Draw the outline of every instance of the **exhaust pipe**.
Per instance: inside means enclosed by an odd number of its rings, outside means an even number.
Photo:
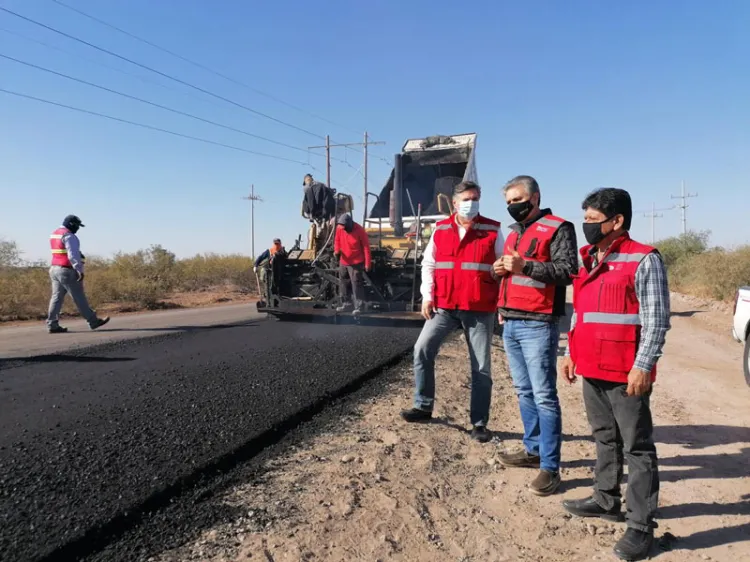
[[[393,203],[393,226],[395,236],[399,237],[403,236],[403,188],[402,165],[402,154],[394,154],[394,178],[393,191],[391,195]]]

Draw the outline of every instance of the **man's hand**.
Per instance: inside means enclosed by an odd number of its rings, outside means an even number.
[[[513,251],[513,255],[504,255],[502,259],[504,268],[506,271],[518,274],[521,273],[526,263],[524,259],[520,257],[517,251]]]
[[[371,270],[371,265],[366,265],[365,267],[365,271],[368,272],[372,271]]]
[[[84,279],[84,273],[80,272],[77,271],[77,281],[80,283],[82,283]]]
[[[493,264],[493,270],[495,274],[501,277],[507,275],[508,272],[505,267],[503,257],[497,260]]]
[[[573,384],[576,382],[577,378],[575,374],[575,365],[571,357],[567,356],[563,358],[562,367],[562,373],[563,377],[569,384]]]
[[[427,320],[431,319],[435,311],[432,301],[423,301],[421,311],[423,317]]]
[[[627,396],[641,396],[647,393],[651,387],[651,374],[636,368],[632,368],[628,376]]]

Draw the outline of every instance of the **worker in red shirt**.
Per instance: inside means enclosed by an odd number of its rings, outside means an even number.
[[[336,310],[340,312],[346,310],[346,305],[349,279],[351,279],[354,310],[355,314],[361,313],[364,302],[364,294],[363,271],[370,271],[371,265],[371,255],[368,236],[364,228],[353,220],[349,213],[345,213],[338,218],[334,243],[334,255],[339,261],[339,272],[341,305]]]

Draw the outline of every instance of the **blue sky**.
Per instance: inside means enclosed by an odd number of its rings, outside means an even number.
[[[0,93],[0,191],[3,213],[0,236],[17,240],[28,259],[48,258],[48,235],[68,212],[80,215],[87,225],[81,234],[84,253],[102,255],[160,244],[182,256],[205,252],[250,252],[249,203],[242,200],[252,182],[265,201],[256,206],[256,251],[260,252],[275,235],[289,245],[297,233],[305,236],[308,225],[299,215],[302,175],[311,170],[324,180],[324,158],[306,152],[327,133],[337,142],[360,142],[364,131],[387,145],[371,147],[370,191],[379,191],[391,170],[386,162],[408,137],[478,132],[477,168],[483,189],[482,213],[510,223],[499,189],[505,180],[520,173],[535,175],[543,189],[543,202],[570,220],[581,222],[580,202],[589,190],[605,184],[629,189],[638,211],[673,205],[681,180],[700,197],[689,200],[688,227],[711,230],[714,244],[735,245],[750,242],[748,215],[750,207],[750,3],[740,0],[603,2],[592,0],[460,3],[437,0],[243,2],[192,0],[64,0],[68,4],[284,101],[278,101],[221,78],[96,23],[49,0],[3,0],[2,6],[312,133],[307,134],[193,90],[0,11],[0,35],[0,53],[300,148],[293,150],[193,120],[0,59],[0,87],[198,137],[300,161],[285,162],[155,132]],[[361,153],[335,148],[332,175],[336,189],[353,193],[361,210]],[[678,210],[657,219],[657,238],[680,231]],[[633,234],[648,242],[651,222],[637,213]],[[62,52],[22,38],[18,34],[58,47]]]

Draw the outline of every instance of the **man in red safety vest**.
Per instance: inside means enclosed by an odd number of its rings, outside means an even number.
[[[49,306],[47,321],[47,325],[49,333],[66,333],[67,329],[59,325],[59,317],[66,294],[70,294],[82,317],[85,318],[92,330],[99,328],[109,321],[109,317],[98,318],[94,310],[90,307],[83,288],[84,270],[84,260],[80,250],[80,244],[76,234],[80,227],[85,226],[76,215],[68,215],[63,221],[62,226],[54,231],[50,236],[51,262],[49,273],[52,285],[52,294]]]
[[[664,263],[655,248],[632,240],[629,235],[632,216],[632,202],[627,190],[604,188],[590,194],[583,202],[584,218],[583,231],[589,244],[581,250],[583,265],[574,281],[574,312],[562,373],[569,383],[576,382],[576,373],[583,378],[583,394],[587,415],[597,447],[597,459],[592,497],[580,500],[565,500],[562,505],[573,515],[617,520],[621,518],[620,482],[623,474],[623,453],[628,466],[627,505],[627,531],[614,547],[615,555],[624,560],[638,560],[646,557],[653,541],[654,515],[658,505],[659,479],[650,403],[652,385],[656,377],[656,368],[670,325],[670,297]]]
[[[422,313],[426,321],[414,349],[415,394],[413,408],[402,412],[402,418],[409,422],[431,421],[435,397],[435,359],[445,338],[457,328],[463,328],[470,353],[472,378],[470,407],[471,437],[481,442],[488,442],[491,436],[487,428],[491,401],[491,344],[499,284],[492,274],[492,265],[501,254],[504,242],[499,223],[479,214],[480,186],[470,181],[463,181],[454,188],[453,197],[454,211],[449,218],[437,222],[432,236],[423,254],[421,266],[422,286]]]
[[[494,266],[494,271],[501,279],[498,312],[503,319],[503,342],[518,401],[524,429],[523,448],[499,454],[499,461],[506,467],[540,468],[530,485],[530,492],[544,497],[556,492],[561,480],[559,471],[562,437],[562,418],[557,389],[557,358],[560,318],[565,315],[565,295],[578,266],[575,228],[571,223],[540,207],[541,195],[537,181],[531,176],[516,176],[503,187],[509,213],[517,222],[511,225],[502,257]]]

